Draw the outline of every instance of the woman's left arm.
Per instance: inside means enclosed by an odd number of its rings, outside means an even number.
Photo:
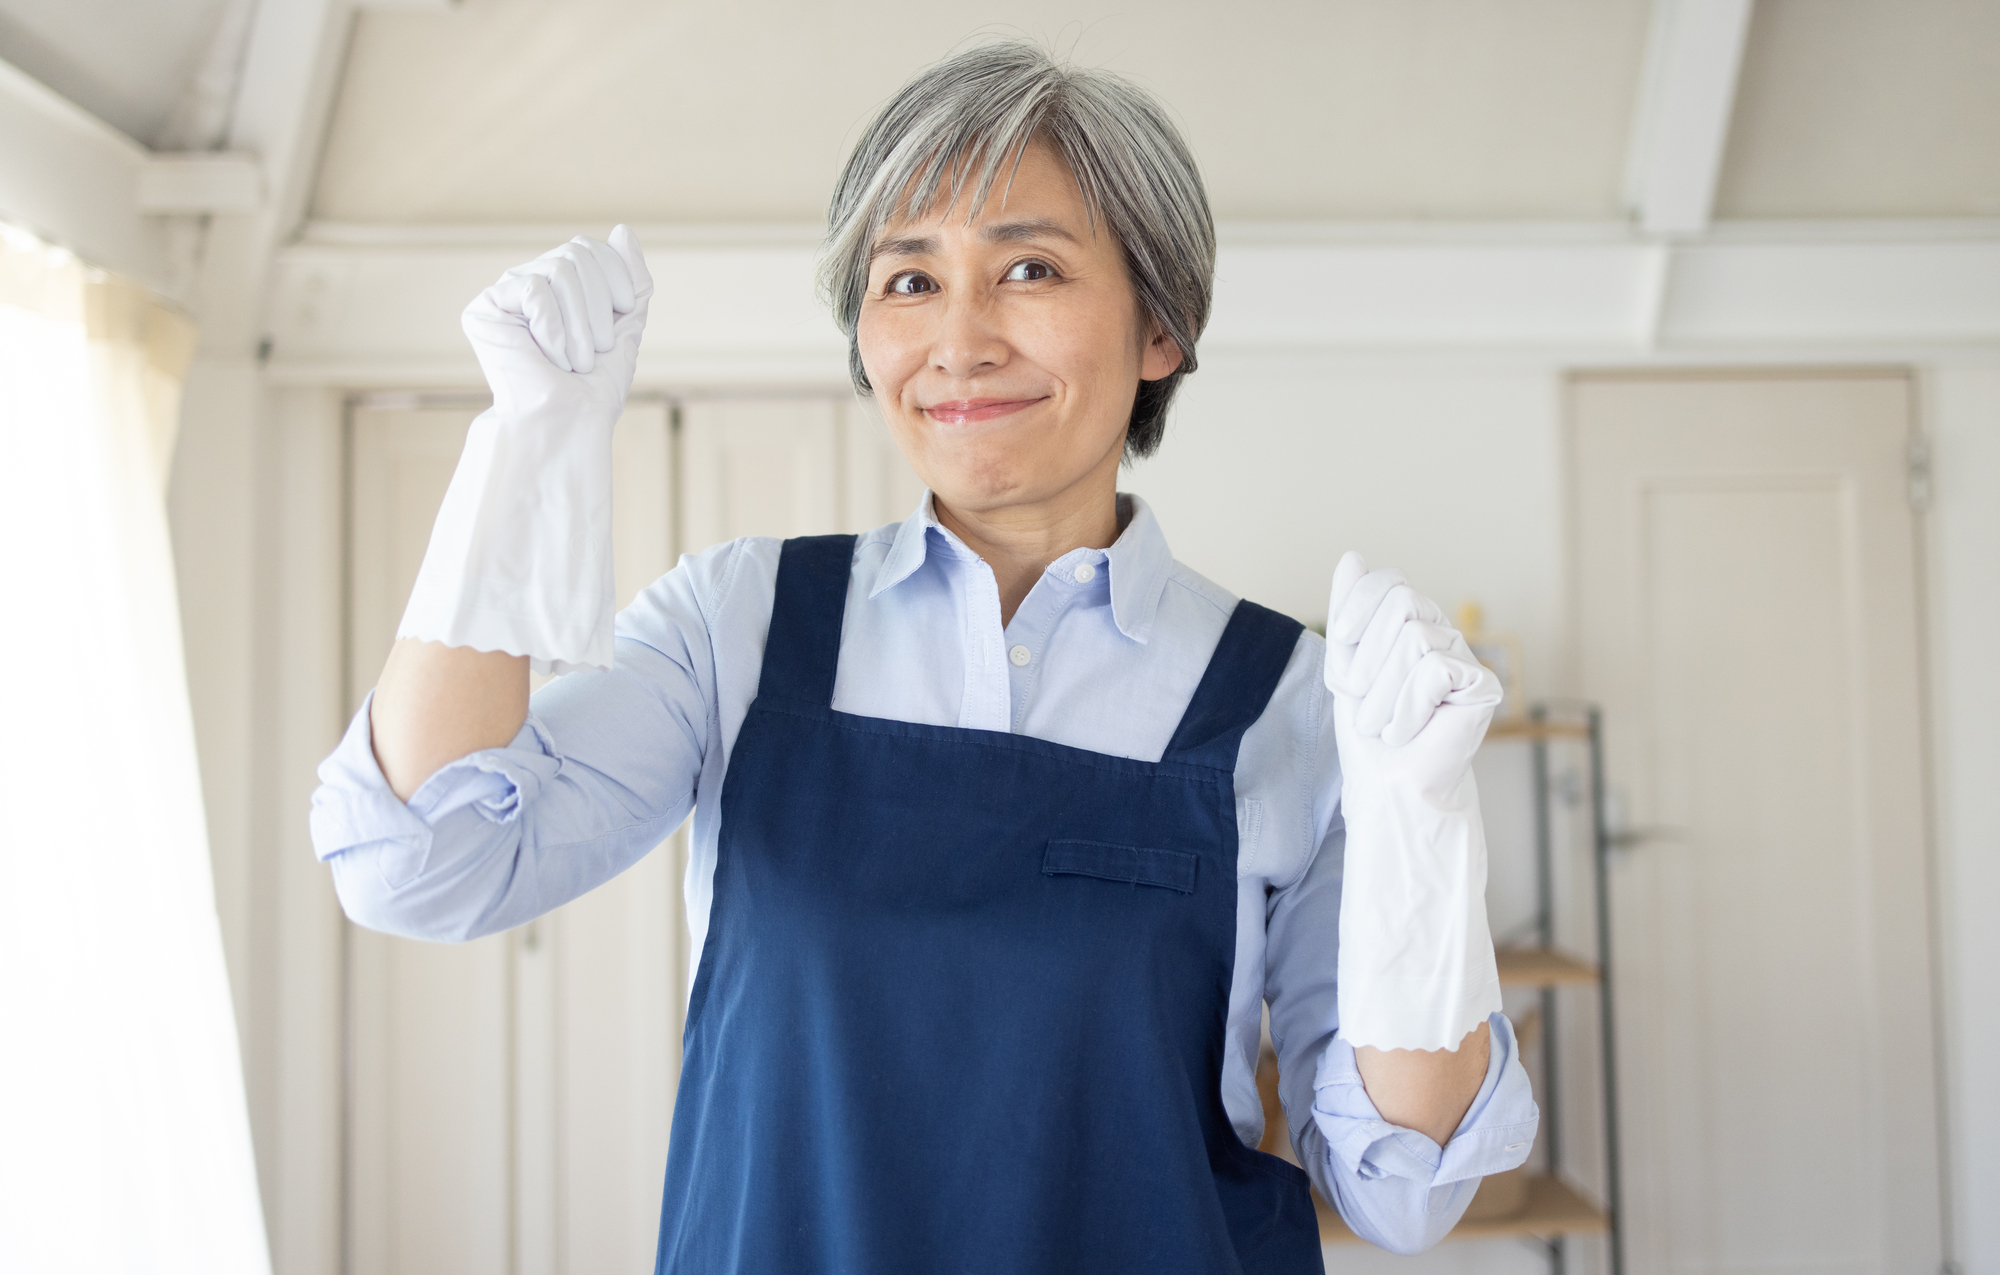
[[[1334,791],[1315,804],[1328,811],[1317,850],[1300,879],[1270,896],[1266,912],[1266,991],[1283,1101],[1293,1145],[1315,1185],[1359,1236],[1392,1252],[1411,1254],[1433,1246],[1458,1222],[1482,1177],[1523,1164],[1534,1141],[1540,1117],[1509,1021],[1496,1012],[1456,1052],[1437,1057],[1408,1051],[1374,1051],[1387,1070],[1365,1078],[1359,1051],[1338,1035],[1337,963],[1346,831],[1337,808],[1338,774],[1326,780]],[[1475,1078],[1426,1076],[1422,1069],[1437,1062],[1471,1072],[1478,1062]],[[1432,1125],[1422,1107],[1441,1116]]]
[[[1484,915],[1483,836],[1478,835],[1475,791],[1427,778],[1421,753],[1374,737],[1356,740],[1355,706],[1315,677],[1292,755],[1313,760],[1301,780],[1310,786],[1311,838],[1295,877],[1266,896],[1265,990],[1291,1139],[1315,1184],[1360,1236],[1394,1252],[1411,1253],[1427,1248],[1455,1226],[1483,1176],[1520,1166],[1531,1149],[1540,1118],[1510,1024],[1500,1012]],[[1443,986],[1380,957],[1420,934],[1432,941],[1431,968],[1457,972]],[[1390,903],[1456,881],[1457,906],[1447,913],[1405,918]],[[1387,666],[1391,685],[1409,680],[1378,636],[1366,661]],[[1416,812],[1394,798],[1414,780],[1430,792]],[[1346,567],[1336,603],[1355,590],[1358,560]],[[1419,826],[1438,836],[1435,845],[1404,845]],[[1372,715],[1393,718],[1396,696],[1369,706]],[[1342,667],[1351,668],[1359,651],[1349,646]],[[1447,646],[1441,633],[1427,647]]]

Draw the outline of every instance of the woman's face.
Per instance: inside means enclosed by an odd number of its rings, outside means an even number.
[[[858,324],[858,349],[886,421],[915,472],[946,506],[974,514],[1061,500],[1063,494],[1113,483],[1139,381],[1167,376],[1181,363],[1179,347],[1150,323],[1135,299],[1119,245],[1100,222],[1094,227],[1076,180],[1060,157],[1040,143],[1028,146],[1010,180],[1004,163],[987,202],[968,223],[963,205],[890,224],[877,241]]]

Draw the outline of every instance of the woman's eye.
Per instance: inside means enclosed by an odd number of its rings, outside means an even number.
[[[1052,267],[1046,263],[1038,260],[1028,260],[1017,263],[1010,268],[1005,278],[1011,281],[1020,281],[1031,282],[1048,280],[1054,277],[1055,273]]]
[[[923,295],[935,291],[937,287],[934,280],[919,272],[907,272],[893,277],[888,284],[886,290],[890,295]]]

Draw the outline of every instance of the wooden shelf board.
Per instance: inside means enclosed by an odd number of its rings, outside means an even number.
[[[1526,1203],[1517,1214],[1501,1218],[1463,1220],[1445,1237],[1450,1241],[1530,1236],[1547,1237],[1569,1234],[1593,1234],[1607,1231],[1607,1218],[1603,1211],[1558,1179],[1547,1177],[1528,1178]],[[1313,1193],[1323,1243],[1360,1242],[1333,1208]]]
[[[1594,985],[1598,980],[1598,971],[1595,965],[1554,950],[1524,948],[1520,949],[1498,949],[1495,954],[1499,978],[1503,986],[1537,986]]]
[[[1547,740],[1556,739],[1587,739],[1590,733],[1586,723],[1561,721],[1538,721],[1528,718],[1511,718],[1492,721],[1486,733],[1485,739]]]

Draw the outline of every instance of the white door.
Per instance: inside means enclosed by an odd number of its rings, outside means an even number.
[[[1582,689],[1604,705],[1609,773],[1634,826],[1660,834],[1621,856],[1612,884],[1625,1143],[1627,1246],[1632,1272],[1811,1272],[1832,1275],[1939,1270],[1940,1236],[1914,532],[1905,471],[1912,387],[1900,373],[1579,376],[1570,387]]]
[[[682,406],[681,427],[686,543],[691,552],[743,535],[785,537],[867,529],[907,517],[924,492],[870,403],[819,396],[699,399]]]
[[[615,881],[522,929],[461,945],[420,944],[350,928],[347,1267],[351,1275],[531,1275],[647,1269],[652,1259],[668,1130],[678,1067],[682,975],[677,838]],[[350,681],[356,705],[379,673],[476,406],[359,406],[351,418]],[[644,401],[631,404],[615,433],[614,538],[620,603],[668,569],[674,547],[672,448],[667,405]]]
[[[840,511],[841,530],[857,532],[905,519],[917,508],[926,488],[913,472],[888,431],[873,401],[849,400],[841,404],[841,446],[843,458],[843,499]]]
[[[686,542],[691,553],[736,537],[757,535],[783,538],[834,531],[839,521],[840,471],[840,405],[830,398],[707,399],[686,404],[682,410]]]

